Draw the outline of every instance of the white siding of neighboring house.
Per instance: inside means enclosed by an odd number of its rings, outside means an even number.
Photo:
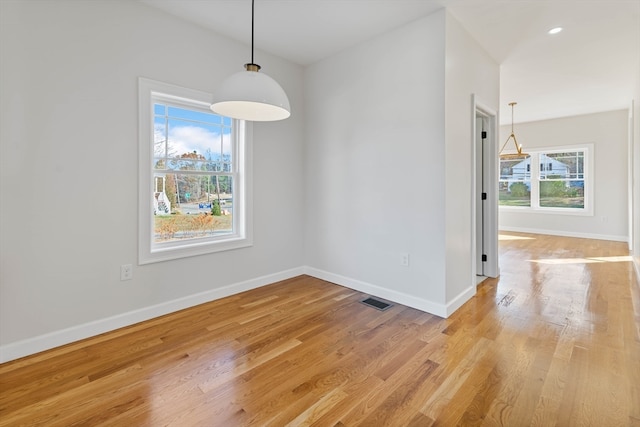
[[[511,174],[503,174],[501,170],[501,181],[507,182],[509,188],[515,182],[524,182],[530,190],[531,169],[530,167],[531,157],[529,157],[511,167]],[[541,154],[539,157],[541,166],[540,171],[540,178],[544,178],[546,176],[555,175],[563,177],[569,177],[569,170],[568,166],[561,162],[549,157],[545,154]]]

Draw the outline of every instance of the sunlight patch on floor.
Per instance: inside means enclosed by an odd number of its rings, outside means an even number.
[[[632,256],[612,256],[610,257],[601,257],[579,258],[566,258],[550,259],[530,260],[528,261],[543,264],[559,265],[564,264],[584,264],[591,263],[614,262],[628,262],[632,261]]]
[[[498,240],[502,240],[506,241],[511,240],[535,240],[535,238],[533,237],[519,236],[511,235],[499,234],[498,236]]]

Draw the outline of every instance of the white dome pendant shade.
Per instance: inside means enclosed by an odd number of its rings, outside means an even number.
[[[288,98],[281,86],[273,79],[267,75],[259,73],[261,67],[253,62],[254,42],[254,16],[255,0],[252,0],[251,43],[251,62],[245,65],[246,71],[238,72],[228,77],[214,93],[213,102],[210,108],[215,113],[232,118],[251,121],[274,121],[286,119],[290,116],[290,106]]]
[[[286,119],[290,116],[290,105],[287,95],[278,83],[268,75],[259,72],[260,65],[250,63],[245,65],[246,71],[241,71],[233,74],[223,81],[222,85],[214,92],[214,101],[210,108],[215,113],[228,117],[252,121],[274,121]]]

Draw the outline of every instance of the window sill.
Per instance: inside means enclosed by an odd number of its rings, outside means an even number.
[[[531,207],[503,206],[499,206],[500,211],[521,213],[542,214],[564,215],[575,216],[593,216],[593,212],[588,209],[566,208],[551,208],[537,207],[539,208]]]
[[[140,254],[139,263],[141,265],[178,259],[206,254],[238,249],[253,246],[252,240],[246,237],[237,237],[222,241],[197,243],[191,242],[184,245],[174,245],[163,248],[154,249],[147,253]]]

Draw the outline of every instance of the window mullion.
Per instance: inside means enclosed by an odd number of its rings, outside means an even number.
[[[532,153],[530,162],[531,166],[531,190],[530,194],[531,198],[531,209],[538,209],[540,206],[540,178],[541,174],[540,167],[540,157],[539,153]]]

